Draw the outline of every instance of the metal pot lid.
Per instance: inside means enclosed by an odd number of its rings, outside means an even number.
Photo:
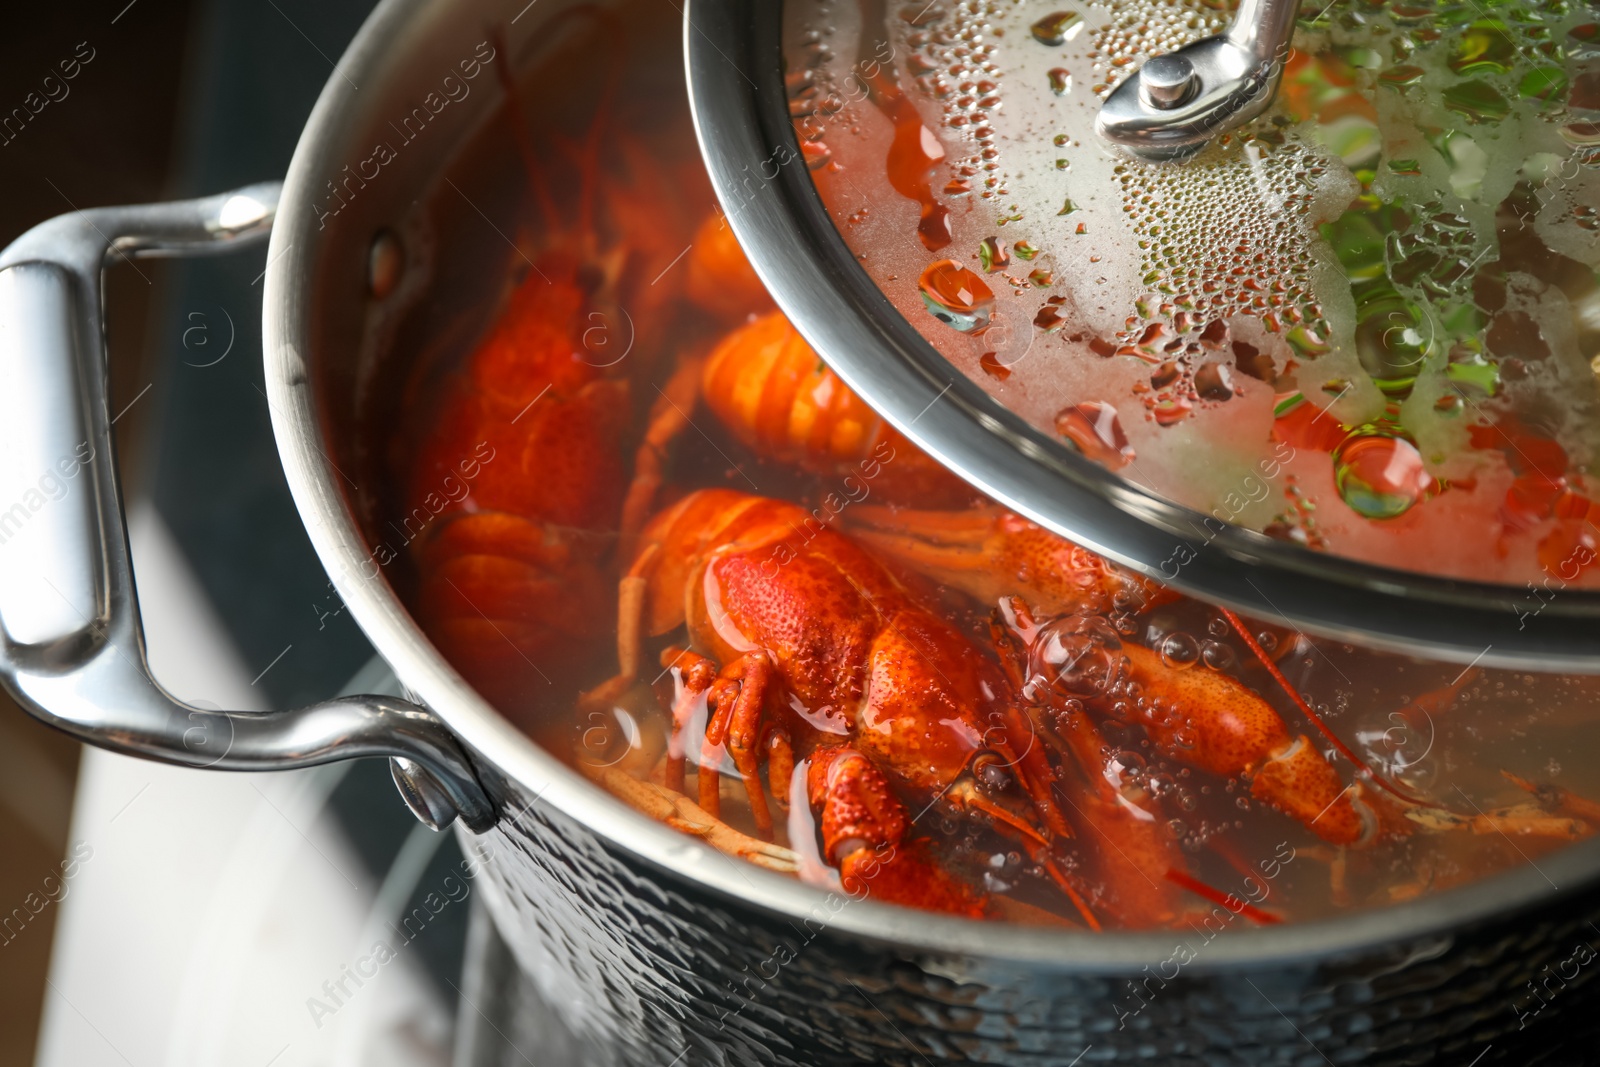
[[[985,493],[1079,543],[1194,596],[1336,638],[1462,661],[1537,669],[1600,671],[1600,485],[1587,469],[1600,454],[1595,355],[1600,350],[1598,127],[1600,35],[1577,6],[1486,17],[1476,7],[1324,9],[1291,25],[1281,4],[1246,2],[1238,15],[1294,28],[1293,51],[1265,44],[1207,0],[1150,5],[692,0],[685,33],[690,89],[702,150],[731,226],[782,309],[838,374],[910,438]],[[1183,57],[1246,39],[1279,89],[1264,110],[1250,96],[1217,113],[1213,67]],[[1176,112],[1189,142],[1128,136],[1127,107]]]

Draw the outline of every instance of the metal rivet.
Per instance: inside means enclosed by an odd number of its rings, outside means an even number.
[[[389,229],[382,229],[374,237],[369,251],[368,276],[369,293],[380,301],[390,295],[398,285],[404,268],[404,253],[397,235]]]
[[[1169,54],[1154,57],[1146,62],[1138,72],[1142,97],[1149,105],[1159,110],[1168,110],[1178,107],[1189,99],[1198,87],[1198,76],[1189,59],[1181,55]]]

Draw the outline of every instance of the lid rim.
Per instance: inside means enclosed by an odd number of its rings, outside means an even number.
[[[840,236],[807,170],[787,108],[782,75],[782,5],[727,0],[736,12],[725,18],[704,18],[715,5],[700,4],[689,44],[689,88],[696,132],[716,194],[752,264],[783,312],[837,374],[912,442],[1005,506],[1129,568],[1200,599],[1332,638],[1465,663],[1546,671],[1600,672],[1600,590],[1560,589],[1546,598],[1527,588],[1411,572],[1315,551],[1218,520],[1137,487],[1045,434],[999,403],[944,358],[890,302]]]

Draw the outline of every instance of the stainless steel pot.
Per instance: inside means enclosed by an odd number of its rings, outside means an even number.
[[[1221,913],[1212,925],[1162,933],[1089,935],[945,918],[827,893],[732,860],[625,807],[533,742],[480,698],[432,647],[395,595],[370,532],[363,529],[363,492],[344,472],[364,470],[358,427],[394,330],[381,313],[388,293],[440,291],[498,263],[456,261],[442,236],[408,227],[411,205],[440,191],[441,171],[492,115],[500,94],[493,77],[469,76],[464,61],[522,63],[557,43],[565,0],[505,6],[483,0],[385,0],[338,65],[308,123],[285,182],[191,203],[76,213],[32,230],[0,256],[0,363],[5,369],[6,490],[26,511],[0,550],[1,664],[8,689],[40,718],[106,748],[198,767],[272,769],[359,756],[390,756],[405,799],[429,826],[459,820],[499,928],[567,1028],[542,1049],[556,1061],[602,1064],[1086,1063],[1142,1059],[1167,1063],[1526,1062],[1588,1032],[1600,905],[1600,840],[1475,885],[1334,922],[1246,930]],[[271,223],[263,333],[272,418],[288,479],[314,545],[346,605],[417,701],[362,696],[274,714],[212,712],[181,704],[159,688],[146,667],[111,447],[98,282],[106,256],[217,250],[260,238]],[[401,285],[371,287],[375,239],[381,268],[397,239],[405,257]],[[35,509],[26,489],[52,469],[69,491]],[[504,25],[510,55],[499,55],[486,27]],[[479,211],[475,189],[454,191]],[[373,146],[397,142],[380,164]]]

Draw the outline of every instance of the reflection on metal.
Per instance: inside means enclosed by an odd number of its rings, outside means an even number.
[[[1153,161],[1179,161],[1199,152],[1210,140],[1253,119],[1269,105],[1277,89],[1289,48],[1300,0],[1243,0],[1228,31],[1152,58],[1114,89],[1105,101],[1096,120],[1096,131],[1107,140],[1120,145],[1139,157]]]
[[[1600,672],[1600,592],[1568,588],[1536,614],[1526,613],[1526,589],[1405,571],[1312,551],[1173,503],[1094,462],[1011,412],[943,357],[891,305],[839,235],[804,164],[773,161],[800,159],[783,83],[781,8],[749,0],[691,0],[685,40],[693,115],[706,166],[735,235],[778,305],[833,370],[909,440],[995,500],[1085,547],[1194,597],[1324,636],[1419,655],[1500,668]],[[1285,47],[1296,15],[1293,0],[1244,0],[1238,20],[1225,38],[1239,70],[1247,54],[1277,82],[1277,54]],[[1204,86],[1186,104],[1162,111],[1162,128],[1213,98]],[[1270,93],[1217,113],[1229,123],[1242,122]],[[1170,133],[1150,140],[1156,151],[1176,148]],[[1222,126],[1189,130],[1202,142]],[[1165,82],[1184,80],[1168,68]]]
[[[398,698],[368,695],[343,697],[292,711],[235,713],[184,704],[159,686],[148,667],[112,448],[99,279],[106,257],[219,252],[260,243],[271,227],[281,187],[268,183],[196,201],[74,212],[33,228],[0,254],[0,372],[8,383],[5,418],[0,420],[7,478],[27,480],[36,466],[48,482],[18,491],[22,516],[14,517],[0,565],[0,680],[39,719],[90,742],[120,752],[187,766],[266,770],[305,766],[361,756],[390,756],[411,761],[425,822],[437,829],[458,816],[480,832],[494,824],[494,810],[456,740],[429,710]]]

